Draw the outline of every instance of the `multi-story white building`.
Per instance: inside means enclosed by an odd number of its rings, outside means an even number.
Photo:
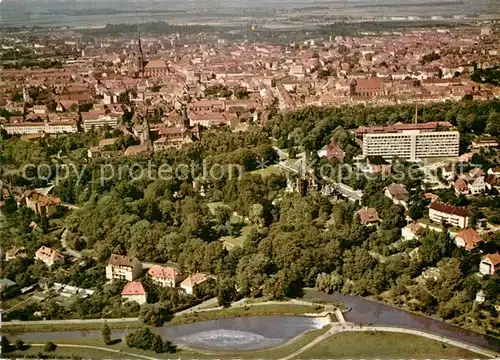
[[[125,280],[132,281],[141,275],[142,270],[142,266],[139,260],[136,258],[129,257],[120,255],[112,254],[107,264],[106,269],[106,278],[111,280],[112,279],[121,279]]]
[[[454,206],[436,201],[430,204],[429,209],[429,219],[435,222],[444,223],[454,226],[462,228],[467,228],[469,224],[470,216],[469,211],[464,207],[460,207]]]
[[[106,126],[113,128],[115,128],[118,124],[119,115],[115,114],[102,114],[97,111],[92,113],[92,111],[87,113],[81,113],[83,122],[83,128],[86,132],[92,129],[93,127],[97,129]]]
[[[12,123],[7,123],[0,126],[9,134],[33,134],[46,133],[50,134],[61,133],[76,133],[78,130],[77,123],[72,121],[66,121],[62,122],[34,122]]]
[[[363,151],[363,156],[381,156],[386,159],[390,159],[394,157],[398,157],[412,161],[433,157],[453,157],[459,155],[459,145],[460,135],[458,131],[451,130],[451,124],[444,122],[434,122],[430,123],[408,124],[399,124],[388,126],[361,127],[355,131],[356,138]]]

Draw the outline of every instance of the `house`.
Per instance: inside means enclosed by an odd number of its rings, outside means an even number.
[[[27,254],[24,247],[17,247],[15,246],[6,251],[5,256],[5,261],[9,261],[11,260],[23,258],[27,257]]]
[[[469,185],[466,180],[461,177],[457,179],[454,184],[455,189],[455,193],[458,195],[462,195],[461,194],[465,195],[469,194]]]
[[[35,254],[34,259],[38,261],[42,261],[44,263],[49,267],[58,262],[60,262],[64,260],[64,255],[57,251],[47,247],[43,246],[37,250]]]
[[[392,183],[391,185],[387,186],[384,192],[385,196],[389,197],[393,202],[395,204],[401,205],[405,207],[406,209],[409,196],[408,192],[406,189],[405,185]]]
[[[122,299],[129,301],[134,301],[141,305],[147,303],[147,293],[144,287],[140,281],[129,281],[124,287],[121,293]]]
[[[478,137],[471,142],[472,146],[472,149],[493,148],[495,148],[499,146],[499,142],[495,137],[491,136],[481,136],[483,137]]]
[[[196,274],[188,276],[185,280],[181,282],[180,286],[185,292],[189,294],[193,294],[194,286],[198,285],[207,281],[209,278],[205,275],[201,273],[196,273]]]
[[[35,190],[31,190],[23,194],[22,200],[24,200],[26,206],[42,217],[49,217],[53,215],[56,211],[58,206],[61,202],[60,198],[49,195],[41,194]]]
[[[170,148],[180,148],[184,144],[191,143],[192,139],[190,130],[182,127],[163,127],[158,130],[158,134],[159,138],[153,142],[154,151],[158,151],[163,150]]]
[[[367,157],[368,173],[373,174],[390,175],[392,171],[392,165],[386,161],[386,160],[379,156],[369,156],[371,157]]]
[[[473,250],[474,249],[479,246],[479,244],[483,241],[479,235],[474,229],[470,228],[467,229],[462,231],[458,233],[455,237],[455,243],[458,247],[462,247],[469,251]]]
[[[359,217],[361,222],[365,225],[377,225],[380,221],[378,214],[378,213],[375,208],[371,208],[365,207],[361,209],[356,213]]]
[[[417,222],[413,222],[402,228],[401,233],[402,236],[404,240],[411,240],[416,239],[421,228],[420,224]]]
[[[345,153],[340,146],[336,140],[332,139],[326,150],[326,156],[328,160],[336,159],[337,160],[341,163],[343,162],[345,157]]]
[[[424,193],[422,197],[424,200],[428,200],[432,203],[438,201],[439,201],[439,196],[435,194],[431,193],[427,192],[429,193]]]
[[[130,281],[132,281],[141,275],[142,270],[142,266],[139,260],[135,258],[121,255],[112,254],[109,259],[107,263],[106,270],[106,278],[110,280],[113,279],[124,279]]]
[[[176,287],[176,279],[179,273],[175,268],[169,267],[164,267],[155,265],[148,270],[148,275],[154,283],[164,287]]]
[[[429,205],[429,220],[436,222],[450,224],[450,225],[462,228],[467,228],[469,224],[470,214],[468,210],[464,207],[453,206],[449,204],[444,203],[436,201]]]
[[[483,257],[480,263],[479,270],[480,273],[484,275],[495,275],[499,270],[500,272],[500,253],[496,252],[498,253],[490,254],[489,254]]]
[[[475,301],[480,304],[485,302],[486,301],[486,297],[484,292],[485,291],[481,290],[480,291],[476,293]]]
[[[441,174],[444,179],[449,182],[450,181],[452,181],[455,177],[456,173],[455,168],[453,165],[449,165],[444,167],[441,169]]]
[[[120,138],[111,138],[105,139],[100,140],[99,145],[92,147],[88,149],[87,154],[89,158],[104,157],[111,157],[119,154],[119,151],[115,151],[116,145],[119,139]]]

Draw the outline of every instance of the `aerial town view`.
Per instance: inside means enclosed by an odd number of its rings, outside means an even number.
[[[496,0],[282,0],[227,1],[213,0],[0,0],[0,327],[2,359],[283,359],[500,359],[500,1]]]

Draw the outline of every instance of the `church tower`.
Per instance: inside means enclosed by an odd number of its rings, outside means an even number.
[[[142,44],[140,34],[138,31],[138,58],[137,60],[138,64],[139,76],[141,76],[142,77],[144,73],[144,56],[142,48]]]

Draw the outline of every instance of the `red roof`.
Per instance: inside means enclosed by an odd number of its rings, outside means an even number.
[[[364,208],[359,210],[357,213],[363,223],[367,223],[378,222],[379,220],[378,213],[375,208],[368,208]]]
[[[495,268],[499,265],[500,265],[500,253],[496,252],[498,253],[490,254],[486,255],[485,258],[487,258]]]
[[[133,282],[128,282],[123,289],[121,295],[145,295],[147,294],[141,282],[139,281],[131,281]]]
[[[175,277],[179,274],[177,270],[175,268],[169,267],[164,267],[155,265],[149,269],[148,274],[149,276],[154,277],[168,279],[175,279]]]
[[[462,207],[454,206],[436,201],[437,202],[432,202],[430,205],[430,209],[440,212],[452,215],[455,215],[463,217],[467,217],[470,215],[469,212],[466,207]]]
[[[465,248],[468,250],[472,250],[477,247],[482,240],[481,238],[475,230],[471,228],[469,228],[465,230],[458,233],[457,233],[456,237],[459,238],[463,239],[465,243]]]

